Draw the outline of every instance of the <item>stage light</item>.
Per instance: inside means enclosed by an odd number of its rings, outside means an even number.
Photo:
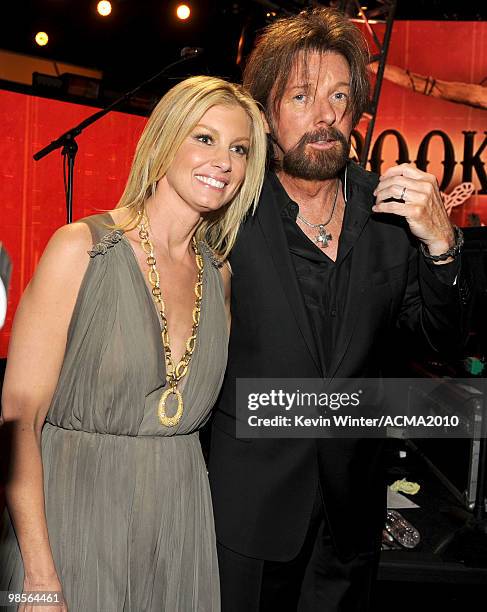
[[[191,10],[189,6],[185,4],[179,4],[176,10],[177,17],[181,20],[185,20],[188,19],[191,13]]]
[[[35,41],[39,46],[43,46],[47,45],[48,41],[48,36],[46,32],[38,32],[35,36]]]
[[[109,15],[112,11],[111,1],[103,0],[97,3],[97,11],[101,16],[105,17]]]

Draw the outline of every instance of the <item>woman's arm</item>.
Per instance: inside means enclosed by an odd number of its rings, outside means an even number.
[[[226,261],[220,270],[222,275],[224,287],[225,297],[225,305],[228,325],[228,329],[230,330],[231,322],[231,272],[230,265],[228,261]]]
[[[91,236],[88,226],[82,223],[63,227],[56,232],[50,241],[40,261],[34,276],[26,289],[18,308],[13,325],[2,397],[2,417],[4,430],[9,437],[11,451],[5,490],[7,504],[20,546],[25,572],[24,590],[54,590],[59,583],[49,543],[44,504],[42,463],[41,458],[41,431],[58,379],[64,355],[68,328],[83,276],[89,261],[87,251],[91,245]]]

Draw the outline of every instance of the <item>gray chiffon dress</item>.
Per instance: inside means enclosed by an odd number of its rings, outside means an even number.
[[[67,346],[59,380],[42,433],[42,449],[46,512],[50,542],[69,612],[176,611],[217,612],[220,608],[219,581],[213,515],[207,473],[197,432],[208,417],[220,389],[226,364],[228,336],[221,276],[205,243],[199,245],[205,262],[199,334],[188,373],[179,384],[184,400],[184,413],[177,427],[162,427],[157,415],[158,403],[166,384],[164,358],[158,313],[129,241],[121,231],[110,231],[111,216],[107,214],[84,218],[92,232],[94,245],[69,326]],[[20,551],[7,512],[4,513],[0,539],[0,590],[22,591],[23,569]]]

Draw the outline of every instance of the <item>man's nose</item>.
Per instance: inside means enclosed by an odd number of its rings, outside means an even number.
[[[314,112],[314,116],[315,124],[324,124],[328,126],[332,126],[336,122],[337,118],[336,110],[335,109],[328,98],[327,96],[322,98],[316,99],[315,104]]]

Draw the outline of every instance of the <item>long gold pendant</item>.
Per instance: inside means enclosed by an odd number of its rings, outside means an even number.
[[[181,392],[175,387],[169,387],[161,396],[158,407],[158,416],[162,425],[168,427],[175,427],[179,422],[183,413],[183,400]],[[166,415],[166,401],[171,394],[175,395],[177,400],[177,410],[174,416],[170,417]]]
[[[192,238],[192,246],[195,254],[198,271],[198,275],[194,290],[195,294],[195,306],[193,310],[193,323],[191,336],[187,340],[185,353],[175,367],[172,361],[167,319],[165,313],[165,308],[160,287],[160,278],[156,266],[156,260],[154,254],[154,248],[150,240],[147,228],[149,223],[143,212],[141,212],[138,226],[142,249],[147,255],[146,261],[149,268],[148,278],[152,288],[152,296],[158,308],[162,323],[161,337],[164,350],[166,366],[166,375],[168,379],[169,386],[160,398],[157,411],[158,417],[162,425],[168,427],[174,427],[179,423],[183,414],[183,398],[181,392],[176,388],[179,381],[187,374],[189,365],[195,348],[200,318],[204,264],[203,258],[198,249],[195,237]],[[177,411],[171,418],[166,413],[166,403],[169,395],[175,395],[177,402]]]

